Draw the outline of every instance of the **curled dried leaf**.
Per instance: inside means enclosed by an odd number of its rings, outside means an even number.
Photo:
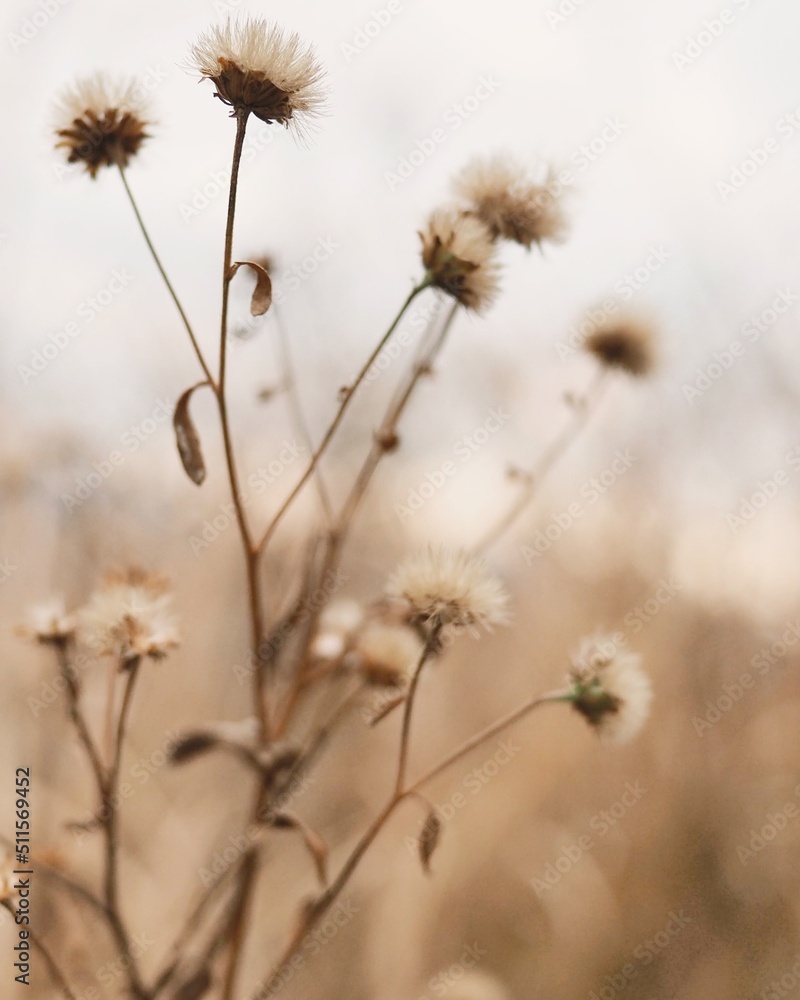
[[[206,476],[206,470],[203,458],[199,437],[189,413],[189,403],[192,393],[197,389],[209,383],[202,382],[191,387],[182,394],[178,401],[173,418],[177,445],[183,467],[190,479],[197,485],[201,485]]]
[[[218,745],[219,740],[208,732],[188,733],[177,740],[170,753],[170,763],[175,764],[182,764],[204,754]]]
[[[256,285],[252,295],[250,311],[253,316],[259,316],[266,313],[272,303],[272,285],[270,277],[267,271],[261,264],[251,261],[240,261],[233,264],[231,270],[231,278],[241,266],[249,267],[256,276]]]
[[[431,810],[427,817],[420,833],[418,845],[420,858],[423,869],[426,873],[430,873],[430,860],[438,845],[441,833],[442,824],[435,810]]]

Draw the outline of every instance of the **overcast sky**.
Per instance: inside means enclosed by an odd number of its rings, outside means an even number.
[[[243,172],[237,240],[240,255],[269,251],[277,258],[276,281],[316,424],[331,412],[333,387],[350,378],[419,273],[417,231],[429,210],[447,199],[450,176],[475,155],[506,150],[565,171],[571,238],[541,254],[504,249],[504,296],[486,318],[460,321],[438,401],[457,427],[469,426],[503,397],[515,416],[506,459],[526,440],[546,440],[561,390],[583,384],[590,368],[556,348],[589,310],[608,300],[653,318],[663,336],[662,371],[648,386],[619,387],[610,418],[615,444],[657,445],[663,486],[718,510],[779,468],[800,437],[800,353],[797,342],[800,200],[800,68],[795,50],[800,13],[792,0],[583,0],[439,0],[256,2],[13,0],[4,4],[2,208],[2,414],[18,428],[81,428],[99,450],[197,378],[196,369],[113,172],[93,182],[76,170],[66,170],[52,147],[53,100],[63,86],[98,69],[140,77],[152,103],[153,135],[129,175],[163,257],[207,345],[214,341],[227,167],[234,128],[211,89],[182,67],[192,38],[230,11],[265,14],[313,43],[330,76],[330,112],[307,146],[256,122]],[[234,377],[251,396],[262,379],[260,348],[249,342],[233,351]],[[37,352],[63,338],[69,322],[79,331],[35,376],[29,372]],[[284,275],[316,250],[323,263],[293,291]],[[743,347],[725,371],[725,356],[735,340]]]

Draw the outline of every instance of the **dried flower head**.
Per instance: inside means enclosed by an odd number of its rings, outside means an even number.
[[[508,621],[507,595],[499,581],[487,573],[484,562],[464,552],[430,547],[409,558],[400,565],[389,581],[388,595],[406,600],[410,609],[410,618],[413,622],[462,627],[478,622],[485,625],[504,624]]]
[[[599,327],[588,335],[584,343],[584,348],[599,359],[600,363],[606,367],[621,369],[634,376],[645,376],[651,372],[655,364],[655,335],[651,327],[643,323],[630,320],[623,320]]]
[[[132,82],[113,82],[100,74],[82,80],[63,93],[58,106],[57,148],[65,148],[69,163],[82,163],[92,179],[103,166],[119,166],[124,168],[137,153],[148,134],[146,130],[148,124],[140,101],[136,96],[136,85]]]
[[[456,178],[454,187],[464,201],[466,210],[486,225],[494,238],[513,241],[529,249],[534,242],[539,245],[546,240],[558,241],[565,236],[566,221],[559,199],[552,193],[555,189],[549,176],[540,184],[532,180],[524,168],[507,157],[497,156],[477,160],[467,166]]]
[[[639,732],[648,717],[652,693],[650,681],[640,668],[640,657],[636,654],[620,652],[611,637],[598,636],[584,640],[573,657],[569,678],[571,686],[570,699],[575,709],[581,713],[604,741],[615,743],[626,743]]]
[[[364,611],[361,605],[355,600],[345,598],[334,601],[325,608],[320,616],[318,630],[311,648],[312,655],[325,660],[335,660],[342,656],[346,649],[350,638],[364,621]]]
[[[311,48],[304,46],[297,34],[289,33],[261,18],[249,17],[235,21],[229,20],[223,25],[214,27],[200,37],[192,47],[193,64],[203,77],[212,80],[216,87],[215,95],[232,108],[232,115],[252,113],[263,122],[297,126],[321,112],[325,97],[322,79],[324,74]]]
[[[454,210],[437,210],[432,214],[424,231],[420,232],[422,243],[422,259],[430,283],[446,292],[467,308],[480,312],[491,304],[498,291],[498,269],[496,261],[496,250],[490,230],[479,219]]]
[[[354,662],[368,683],[376,686],[399,687],[418,661],[422,647],[419,637],[411,628],[402,625],[373,622],[357,635],[354,644]]]
[[[26,620],[17,630],[21,636],[32,639],[43,644],[62,645],[74,636],[77,623],[74,615],[66,614],[64,599],[58,596],[47,603],[35,606],[30,609]]]
[[[166,580],[138,569],[109,573],[80,614],[81,629],[87,643],[101,655],[118,656],[122,667],[129,665],[144,657],[159,659],[178,646],[180,639],[174,620],[168,612],[170,597]]]

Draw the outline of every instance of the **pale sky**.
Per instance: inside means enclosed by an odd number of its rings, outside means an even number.
[[[785,464],[785,456],[800,440],[800,352],[796,339],[799,298],[800,71],[795,50],[800,17],[792,0],[582,0],[485,0],[293,2],[11,0],[4,5],[5,87],[0,256],[3,264],[2,412],[21,434],[28,428],[81,428],[96,455],[197,378],[195,364],[112,172],[93,182],[76,170],[66,172],[51,145],[52,104],[61,87],[98,69],[141,78],[153,104],[154,135],[130,170],[130,180],[167,266],[207,344],[214,344],[227,168],[234,128],[211,89],[182,68],[191,39],[228,12],[264,13],[314,44],[330,78],[330,113],[305,147],[277,127],[254,127],[242,177],[237,242],[241,255],[270,250],[277,257],[276,280],[316,429],[331,411],[334,388],[351,377],[419,273],[417,230],[430,210],[447,199],[450,176],[477,154],[505,150],[569,173],[570,239],[543,255],[504,250],[504,296],[484,319],[463,319],[448,354],[436,410],[458,435],[504,399],[515,417],[500,460],[510,460],[546,441],[557,420],[559,393],[584,384],[590,368],[584,359],[562,358],[556,348],[589,309],[609,300],[650,317],[663,333],[662,369],[647,386],[620,386],[603,420],[613,447],[631,444],[664,460],[652,471],[659,490],[721,515],[739,495]],[[233,377],[249,400],[265,377],[257,365],[271,356],[261,338],[232,350]],[[691,400],[698,381],[735,340],[744,346],[732,365]],[[39,350],[60,339],[70,322],[79,330],[35,377],[25,373]],[[316,250],[321,263],[296,292],[280,276]],[[399,183],[396,173],[418,147],[430,154]],[[256,418],[244,406],[241,427]]]

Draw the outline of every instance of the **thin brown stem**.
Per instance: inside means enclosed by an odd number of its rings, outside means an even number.
[[[120,176],[126,193],[143,236],[153,259],[169,293],[178,311],[200,365],[208,382],[213,388],[216,384],[215,380],[205,359],[189,320],[156,250],[144,222],[135,199],[130,188],[125,171],[122,165],[118,164]]]
[[[419,681],[423,670],[432,653],[437,647],[442,625],[437,622],[432,628],[420,655],[409,686],[408,693],[403,705],[403,713],[397,771],[394,791],[395,797],[403,794],[406,775],[410,742],[410,734],[412,717]]]
[[[258,552],[263,552],[286,513],[311,477],[339,427],[358,388],[368,373],[381,351],[392,335],[406,311],[417,295],[429,286],[430,280],[426,278],[412,289],[390,326],[371,353],[351,385],[345,388],[337,411],[323,438],[313,453],[307,466],[299,481],[274,516],[257,546]]]
[[[305,910],[297,929],[269,975],[253,996],[251,1000],[261,1000],[271,994],[271,984],[278,982],[278,976],[283,968],[301,948],[307,936],[336,900],[349,881],[364,856],[398,806],[409,796],[418,796],[421,787],[486,741],[494,737],[538,707],[546,703],[569,700],[570,691],[560,690],[533,698],[468,740],[406,788],[400,790],[396,787],[390,799],[356,844],[331,885]]]
[[[286,390],[289,407],[296,429],[303,445],[309,453],[313,453],[313,445],[311,435],[300,397],[290,342],[279,306],[275,302],[272,307],[277,334],[276,341],[282,380]],[[326,524],[330,526],[333,521],[333,510],[330,496],[319,468],[316,467],[314,477]]]
[[[497,542],[513,525],[534,499],[544,480],[585,427],[595,410],[603,389],[607,383],[605,369],[600,369],[581,398],[574,405],[574,415],[541,456],[535,470],[526,477],[527,481],[520,494],[512,503],[508,510],[474,547],[474,552],[482,552]]]
[[[106,776],[99,752],[89,731],[80,706],[80,688],[74,668],[70,660],[69,645],[65,640],[56,644],[59,668],[66,685],[68,714],[89,761],[94,777],[96,787],[101,803],[105,795]]]

